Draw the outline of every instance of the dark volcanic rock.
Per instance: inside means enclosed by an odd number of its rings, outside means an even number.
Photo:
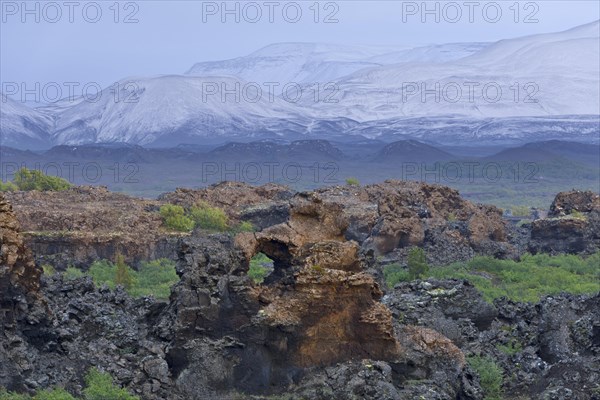
[[[222,399],[285,395],[292,399],[370,399],[481,400],[485,395],[465,356],[476,354],[492,356],[504,370],[504,392],[511,398],[593,400],[600,391],[600,296],[558,295],[542,299],[538,304],[516,303],[503,299],[489,305],[469,282],[458,280],[429,280],[400,284],[384,295],[378,284],[377,256],[402,262],[410,246],[425,247],[429,261],[436,264],[468,259],[477,253],[513,258],[523,246],[524,233],[507,229],[498,209],[466,202],[452,189],[420,183],[392,181],[362,188],[346,186],[293,194],[283,187],[272,185],[255,188],[239,184],[223,184],[200,190],[179,190],[154,203],[111,194],[102,189],[78,188],[63,193],[12,193],[19,206],[16,214],[0,195],[0,306],[3,330],[0,334],[0,386],[28,393],[43,387],[62,386],[80,395],[84,374],[92,365],[112,374],[118,384],[146,399]],[[96,288],[88,277],[67,282],[60,276],[41,276],[19,235],[15,215],[21,215],[26,230],[40,232],[45,225],[51,230],[91,231],[93,241],[115,228],[124,234],[115,239],[115,246],[133,246],[128,254],[144,254],[164,237],[156,210],[165,200],[188,207],[201,200],[225,209],[233,220],[251,220],[260,231],[251,233],[207,235],[200,230],[177,238],[177,270],[181,280],[172,289],[168,304],[148,298],[132,299],[121,289]],[[553,209],[570,210],[564,217],[557,214],[532,231],[531,243],[549,244],[552,234],[568,234],[556,241],[573,250],[576,242],[568,237],[582,238],[587,245],[595,243],[597,212],[593,195],[562,195]],[[247,274],[251,258],[260,251],[274,261],[274,270],[262,284],[255,284]],[[70,257],[80,260],[104,256],[97,245],[77,237],[64,242]],[[555,221],[568,221],[543,241],[541,234],[554,226]],[[39,258],[50,248],[37,247]],[[68,201],[74,209],[59,209]],[[96,252],[90,257],[89,242]]]
[[[494,357],[504,370],[504,393],[514,398],[554,399],[565,398],[588,400],[595,399],[600,390],[598,379],[600,375],[600,295],[592,296],[561,295],[543,298],[537,305],[517,303],[503,299],[497,301],[492,305],[485,302],[474,288],[466,282],[457,280],[429,280],[399,284],[384,297],[383,301],[392,311],[396,324],[415,324],[433,329],[451,339],[466,354],[482,354]]]
[[[543,252],[553,254],[561,253],[584,254],[590,254],[600,250],[600,196],[592,192],[571,191],[559,193],[552,204],[550,209],[549,218],[533,221],[531,228],[531,237],[528,250],[534,253]]]

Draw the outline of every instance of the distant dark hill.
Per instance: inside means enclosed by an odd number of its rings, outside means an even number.
[[[287,156],[296,159],[316,159],[326,161],[338,161],[345,158],[344,153],[329,142],[325,140],[298,140],[300,141],[295,141],[288,145]]]
[[[253,160],[289,160],[302,161],[313,160],[325,162],[343,160],[345,157],[344,153],[329,142],[324,140],[304,140],[294,141],[289,144],[267,140],[243,143],[234,142],[219,147],[209,152],[209,156],[220,159]]]
[[[598,166],[600,162],[600,145],[596,144],[587,144],[576,142],[553,140],[549,141],[528,143],[522,147],[545,149],[545,151],[553,153],[572,160],[588,163]]]
[[[36,157],[40,155],[28,150],[20,150],[12,147],[6,146],[0,146],[0,161],[9,161],[13,159],[26,159],[30,157]]]
[[[430,145],[414,140],[404,140],[391,143],[387,145],[375,155],[372,161],[379,162],[439,162],[458,158],[451,154]]]
[[[519,147],[506,149],[488,157],[489,160],[502,161],[539,162],[565,159],[598,167],[600,160],[600,146],[595,144],[584,144],[575,142],[552,140],[551,141],[533,142]]]
[[[121,144],[105,144],[83,145],[76,146],[64,145],[56,146],[52,148],[44,153],[44,158],[57,161],[77,159],[90,160],[108,160],[116,162],[129,162],[144,163],[156,161],[152,151],[141,146],[119,143]]]

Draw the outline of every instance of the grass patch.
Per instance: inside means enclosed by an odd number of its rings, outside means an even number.
[[[68,280],[72,280],[80,278],[86,275],[80,270],[74,267],[70,266],[63,273],[63,279]]]
[[[262,283],[269,274],[273,268],[273,261],[266,256],[264,253],[259,253],[251,259],[248,274],[249,277],[252,278],[255,283],[258,284]]]
[[[85,376],[86,386],[83,392],[83,398],[80,400],[139,400],[139,397],[131,394],[126,390],[114,384],[113,379],[108,373],[101,372],[95,368],[91,368]],[[39,391],[32,397],[26,394],[20,394],[12,392],[7,392],[4,388],[0,387],[0,400],[79,400],[62,388],[45,389]]]
[[[128,266],[124,264],[119,268],[119,263],[115,264],[107,260],[100,260],[93,263],[86,274],[74,268],[69,269],[62,275],[66,278],[67,271],[77,277],[89,275],[97,286],[106,285],[113,290],[117,284],[123,284],[123,274],[128,276],[128,284],[124,286],[127,292],[133,297],[140,297],[152,295],[158,299],[168,299],[170,295],[170,288],[180,280],[175,270],[175,264],[172,260],[166,259],[160,259],[152,261],[142,263],[139,271],[135,271]],[[73,270],[78,271],[76,274]]]
[[[519,342],[514,339],[512,339],[506,344],[500,344],[496,345],[496,348],[501,351],[505,354],[509,356],[511,356],[519,353],[523,351],[523,347],[522,346]]]
[[[484,400],[502,400],[503,369],[498,365],[494,361],[491,357],[471,356],[467,360],[471,368],[479,375],[480,383],[485,395]]]
[[[506,297],[512,300],[522,302],[537,302],[541,297],[565,292],[575,294],[593,294],[600,291],[600,252],[585,258],[574,255],[568,255],[550,256],[546,254],[526,255],[518,262],[510,260],[500,260],[489,257],[477,257],[467,263],[455,263],[442,267],[431,268],[424,277],[431,277],[439,279],[446,279],[455,278],[468,280],[481,292],[486,300],[490,302],[501,297]],[[395,264],[384,267],[384,276],[389,287],[393,287],[396,283],[410,281],[411,277],[407,270]]]
[[[360,182],[357,178],[353,177],[350,177],[346,179],[346,184],[350,186],[356,186],[356,187],[360,186]]]

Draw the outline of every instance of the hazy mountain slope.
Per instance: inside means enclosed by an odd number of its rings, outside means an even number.
[[[156,77],[123,81],[121,87],[125,87],[125,82],[133,82],[134,92],[128,92],[123,89],[118,102],[114,102],[114,95],[110,89],[105,89],[99,102],[82,102],[57,114],[54,138],[57,143],[74,144],[101,142],[123,142],[141,144],[149,144],[164,136],[176,135],[204,137],[234,136],[238,133],[248,134],[266,129],[271,124],[285,124],[296,111],[283,101],[264,94],[257,97],[253,94],[249,94],[256,102],[247,101],[232,95],[222,96],[221,83],[231,89],[242,83],[233,78],[217,77],[160,76]]]
[[[34,149],[47,147],[50,140],[49,132],[51,131],[53,122],[51,117],[36,111],[25,105],[11,99],[0,93],[0,145],[7,146],[15,146],[21,148],[25,148]]]
[[[598,114],[600,106],[600,65],[598,21],[569,31],[500,41],[472,56],[446,63],[404,63],[361,70],[339,80],[338,103],[323,103],[313,107],[323,112],[322,117],[330,115],[342,115],[362,121],[412,116],[456,115],[474,117],[502,117],[582,114]],[[425,89],[434,93],[424,93]]]
[[[414,140],[401,140],[386,145],[373,159],[373,161],[380,162],[395,162],[399,163],[406,162],[438,162],[452,159],[456,157],[449,153],[430,145]]]
[[[282,85],[293,82],[297,83],[318,82],[325,83],[354,72],[360,69],[380,65],[375,62],[367,61],[371,57],[393,51],[393,48],[384,48],[361,46],[346,46],[315,43],[277,43],[265,47],[246,56],[221,61],[201,62],[194,65],[186,74],[200,76],[212,75],[231,76],[250,82],[256,82],[262,84],[266,82],[276,82]]]
[[[454,43],[416,47],[395,52],[384,54],[369,58],[368,61],[383,65],[411,62],[426,62],[439,63],[457,60],[477,53],[488,47],[491,43]]]

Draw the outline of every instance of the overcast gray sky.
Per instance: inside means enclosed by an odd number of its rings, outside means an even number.
[[[346,44],[394,45],[481,41],[490,41],[531,34],[564,30],[600,19],[599,1],[520,1],[515,8],[515,1],[483,1],[431,2],[427,3],[429,14],[422,9],[422,2],[384,1],[321,1],[315,7],[315,1],[287,1],[228,2],[226,7],[234,12],[225,14],[221,2],[185,1],[147,1],[125,2],[103,1],[44,2],[28,1],[24,9],[21,1],[1,1],[0,5],[1,15],[0,40],[0,82],[98,82],[104,87],[123,77],[183,73],[196,62],[231,58],[246,54],[273,42],[320,42]]]

